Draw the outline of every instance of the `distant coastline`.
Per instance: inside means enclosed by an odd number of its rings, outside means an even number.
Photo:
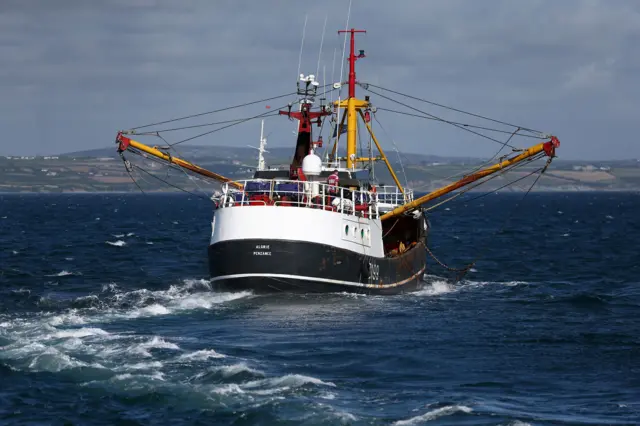
[[[175,193],[180,191],[161,181],[166,180],[195,194],[212,193],[221,186],[174,170],[145,159],[136,159],[136,163],[150,172],[153,176],[135,171],[130,177],[113,147],[94,150],[49,156],[0,156],[0,194],[48,193],[69,194],[118,194],[139,193],[140,189],[132,180],[132,176],[144,191],[150,193]],[[640,192],[640,163],[639,159],[590,161],[573,161],[556,159],[531,191],[538,192]],[[415,192],[428,192],[451,182],[457,176],[462,176],[471,169],[485,163],[487,159],[461,157],[444,157],[411,153],[401,155],[402,163],[390,159],[393,167],[402,182],[408,181]],[[181,154],[202,166],[235,180],[250,179],[257,161],[255,150],[248,148],[224,147],[186,146],[181,148]],[[495,190],[517,193],[528,190],[536,176],[526,177],[540,165],[527,165],[502,177],[498,177],[472,190],[472,192],[487,192]],[[270,148],[267,166],[285,166],[290,162],[291,148]],[[382,163],[375,166],[375,175],[379,183],[393,184],[391,177]],[[517,178],[523,178],[518,184],[499,189]]]

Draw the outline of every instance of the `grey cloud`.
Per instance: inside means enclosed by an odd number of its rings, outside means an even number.
[[[8,137],[20,136],[25,143],[19,147],[0,144],[0,153],[55,152],[108,145],[116,129],[294,91],[301,34],[305,13],[308,19],[302,72],[315,73],[324,18],[328,17],[320,72],[331,78],[333,52],[337,50],[336,77],[341,64],[343,39],[335,31],[344,27],[348,1],[338,0],[318,2],[280,1],[188,1],[121,0],[107,1],[4,1],[0,6],[0,112],[0,123]],[[358,38],[358,47],[367,51],[367,58],[358,64],[358,75],[361,80],[510,121],[555,132],[562,138],[564,157],[581,158],[640,156],[640,149],[631,144],[640,96],[640,85],[635,77],[640,67],[640,4],[633,1],[527,1],[409,0],[398,2],[354,0],[350,26],[367,28],[368,34]],[[487,155],[494,147],[436,123],[380,114],[386,129],[396,137],[400,149],[444,154],[467,153]],[[202,141],[212,144],[255,139],[255,125]],[[292,144],[288,120],[271,121],[278,145]],[[70,130],[93,135],[90,140],[69,138]],[[418,107],[448,117],[444,111],[413,103]],[[605,150],[600,145],[603,134],[612,139]],[[373,96],[376,104],[398,107]]]

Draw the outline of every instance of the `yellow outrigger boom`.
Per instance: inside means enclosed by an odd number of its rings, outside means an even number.
[[[198,174],[215,180],[224,183],[226,183],[239,189],[243,189],[243,185],[233,181],[228,178],[198,166],[185,160],[170,155],[155,148],[146,145],[124,136],[121,131],[119,132],[116,139],[116,143],[118,143],[118,152],[121,153],[130,148],[132,148],[146,153],[160,159],[177,165]]]
[[[398,207],[381,216],[380,219],[385,220],[415,209],[427,202],[444,195],[494,173],[501,171],[508,167],[530,158],[542,152],[551,158],[555,157],[555,150],[560,144],[559,140],[555,136],[551,136],[549,141],[538,144],[525,150],[521,154],[491,166],[469,175],[460,180],[433,191],[430,193],[411,202]]]

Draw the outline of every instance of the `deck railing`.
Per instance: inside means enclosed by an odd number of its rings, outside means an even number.
[[[404,188],[404,193],[401,192],[397,186],[378,186],[377,189],[378,199],[380,203],[392,205],[397,206],[405,204],[414,200],[414,192],[410,189]]]
[[[398,205],[404,204],[405,196],[395,187],[376,187],[376,192],[355,190],[339,187],[331,187],[324,182],[310,181],[276,180],[262,179],[248,179],[237,182],[243,186],[244,190],[238,190],[227,183],[222,186],[222,194],[217,201],[219,208],[239,207],[260,205],[296,207],[322,209],[360,217],[379,218],[379,203]]]

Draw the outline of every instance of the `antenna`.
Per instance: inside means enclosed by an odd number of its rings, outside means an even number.
[[[265,148],[267,140],[264,136],[264,120],[261,120],[261,128],[260,143],[258,148],[247,144],[248,147],[256,149],[259,151],[258,161],[258,165],[257,170],[261,171],[265,170],[265,161],[263,153],[269,153]]]
[[[326,28],[327,20],[327,15],[326,14],[325,18],[322,35],[319,52],[318,56],[318,60],[317,67],[316,75],[319,75],[319,71],[323,44]],[[324,85],[325,81],[323,81]]]
[[[305,36],[306,31],[307,21],[308,15],[305,15],[305,23],[304,23],[302,36],[301,45],[299,56],[298,73],[298,75],[300,75],[301,63],[303,49]]]

